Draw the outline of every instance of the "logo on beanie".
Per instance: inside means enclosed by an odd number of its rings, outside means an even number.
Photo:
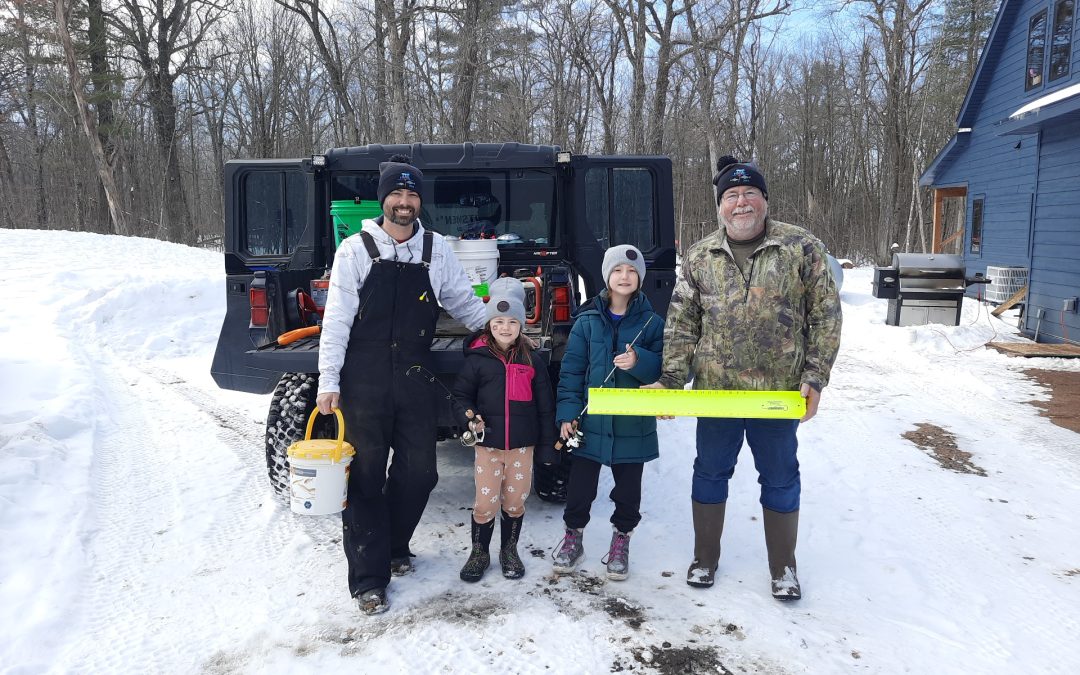
[[[411,172],[404,171],[399,174],[398,184],[404,187],[415,190],[416,184],[412,177]]]
[[[497,310],[501,312],[509,312],[510,306],[508,302],[504,300],[499,302],[496,307]]]
[[[638,259],[638,254],[635,250],[627,250],[625,255],[627,259],[632,261]]]
[[[729,183],[737,184],[740,183],[750,183],[751,177],[746,169],[741,168],[733,171],[732,175],[729,180]]]

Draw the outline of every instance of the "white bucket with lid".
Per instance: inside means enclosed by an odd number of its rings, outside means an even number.
[[[474,286],[492,281],[497,277],[499,257],[498,242],[494,239],[485,239],[467,240],[446,238],[448,243],[465,270],[471,282]]]
[[[316,408],[309,419],[304,439],[291,445],[287,452],[290,465],[290,508],[293,513],[305,515],[329,515],[341,512],[346,505],[349,470],[355,452],[351,444],[344,442],[344,422],[340,410],[333,410],[337,420],[337,439],[311,439],[315,417],[320,414]]]

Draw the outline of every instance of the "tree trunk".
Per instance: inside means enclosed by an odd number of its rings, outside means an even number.
[[[100,181],[106,196],[111,223],[111,230],[113,234],[129,235],[120,194],[97,124],[89,109],[84,90],[84,81],[78,69],[77,59],[68,25],[70,13],[70,0],[54,0],[54,7],[57,24],[57,33],[63,49],[72,92],[76,103],[78,118],[88,141]]]
[[[358,145],[362,136],[355,108],[348,90],[344,65],[341,58],[340,48],[333,25],[327,18],[320,4],[320,0],[273,0],[277,4],[302,17],[309,27],[328,77],[329,83],[341,108],[351,135],[351,142]]]
[[[470,138],[473,101],[478,77],[480,46],[481,37],[490,31],[483,31],[482,21],[489,19],[481,8],[491,0],[467,0],[462,13],[461,27],[454,71],[454,80],[450,98],[452,103],[451,124],[451,140],[462,143]]]
[[[151,81],[150,99],[157,143],[157,147],[163,173],[161,184],[162,207],[160,221],[160,226],[167,240],[180,243],[194,243],[195,239],[184,194],[184,188],[180,168],[176,130],[177,109],[171,77],[164,75]]]

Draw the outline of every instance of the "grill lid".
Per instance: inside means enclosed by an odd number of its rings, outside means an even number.
[[[951,254],[894,253],[893,258],[893,267],[897,269],[901,278],[937,278],[964,279],[965,267],[962,256]]]

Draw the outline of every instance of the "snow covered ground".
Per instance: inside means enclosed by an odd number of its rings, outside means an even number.
[[[986,308],[967,300],[961,327],[885,327],[885,302],[871,298],[869,269],[846,271],[843,345],[818,417],[800,430],[804,490],[799,555],[804,600],[784,605],[770,598],[755,474],[747,450],[733,480],[718,583],[708,591],[690,589],[683,580],[692,546],[689,497],[694,420],[661,423],[661,458],[646,468],[642,522],[631,543],[631,579],[618,583],[601,580],[612,506],[601,496],[586,534],[586,570],[573,578],[551,579],[548,552],[560,539],[560,507],[532,500],[523,531],[527,577],[514,583],[493,572],[473,587],[456,579],[467,550],[471,456],[451,443],[441,447],[441,479],[414,542],[418,572],[391,584],[392,611],[372,619],[359,616],[347,593],[337,517],[296,517],[270,493],[263,464],[262,427],[269,398],[218,390],[208,374],[225,306],[221,255],[161,242],[78,233],[0,230],[0,275],[8,300],[0,321],[0,673],[227,672],[531,673],[678,672],[1066,673],[1080,662],[1080,546],[1080,436],[1053,425],[1024,402],[1047,395],[1019,372],[1035,364],[982,348],[989,339],[1015,339],[1012,323],[989,318]],[[985,475],[952,472],[902,436],[922,422],[948,429]],[[1041,360],[1039,366],[1076,370],[1080,364]]]

